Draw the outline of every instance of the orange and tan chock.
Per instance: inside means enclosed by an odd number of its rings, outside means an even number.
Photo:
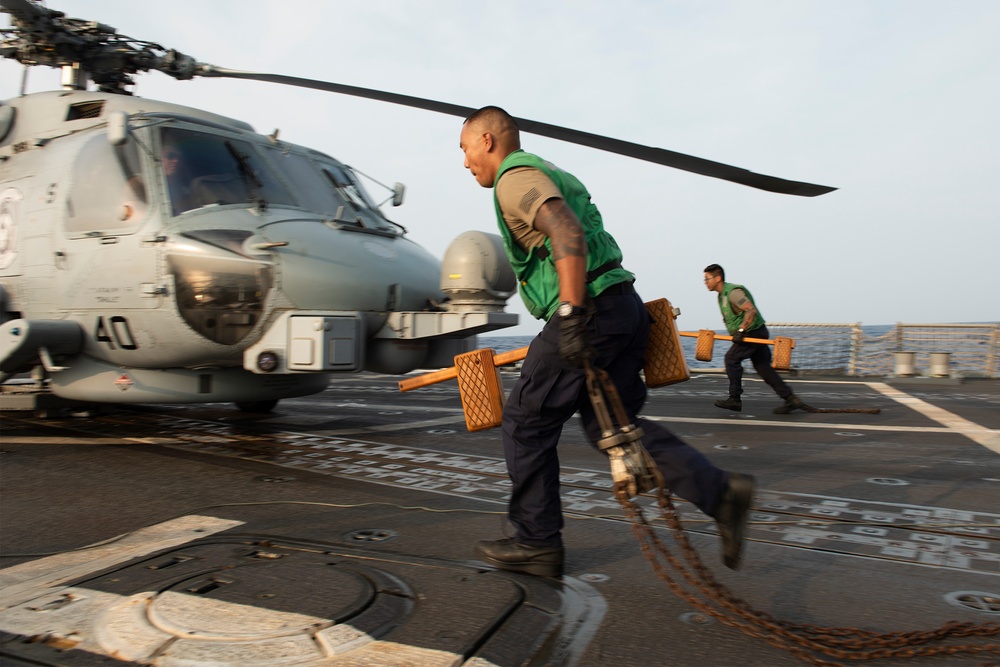
[[[505,398],[499,367],[523,360],[527,354],[528,346],[499,354],[489,348],[475,350],[455,356],[455,366],[405,379],[398,382],[400,391],[409,391],[452,379],[457,379],[468,431],[486,430],[500,425]],[[675,323],[679,313],[666,298],[645,303],[653,321],[645,354],[643,371],[645,382],[651,388],[666,386],[690,379],[690,373],[686,363],[680,341],[680,336],[697,337],[695,358],[700,361],[711,361],[715,340],[732,340],[731,336],[717,334],[711,330],[692,332],[679,332]],[[744,342],[774,345],[775,350],[772,366],[779,370],[789,370],[794,339],[777,336],[774,340],[746,338]]]
[[[744,342],[751,343],[774,345],[774,351],[772,367],[778,370],[790,370],[791,352],[795,345],[794,340],[787,337],[776,337],[772,339],[744,338]],[[712,360],[714,344],[714,340],[732,340],[732,336],[716,334],[713,330],[702,329],[697,332],[679,332],[680,336],[697,337],[695,356],[696,360],[708,362]]]
[[[455,366],[405,379],[399,382],[400,391],[408,391],[451,379],[457,379],[468,431],[475,431],[489,429],[500,425],[505,398],[499,367],[523,360],[529,348],[525,347],[499,354],[490,349],[480,349],[455,356]],[[675,320],[680,311],[673,308],[667,299],[659,299],[645,304],[653,319],[649,341],[645,352],[644,377],[648,387],[660,387],[688,380],[690,375],[684,356]]]

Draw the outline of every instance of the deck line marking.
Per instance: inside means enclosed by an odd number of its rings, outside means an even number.
[[[643,414],[639,416],[650,421],[734,425],[771,426],[798,428],[811,428],[845,430],[866,430],[896,432],[924,432],[945,434],[954,432],[953,428],[941,426],[864,425],[860,424],[833,423],[791,422],[786,421],[727,418],[708,418],[661,416]],[[449,409],[457,413],[452,417],[367,427],[331,430],[323,430],[323,436],[347,436],[358,434],[398,431],[452,424],[464,424],[464,418],[461,409]],[[365,404],[367,409],[387,409],[384,405]],[[411,411],[406,407],[396,407],[401,412]],[[425,407],[411,409],[415,411],[427,411]],[[995,432],[977,426],[987,434]],[[574,415],[573,419],[579,419],[579,415]],[[282,421],[276,418],[275,422]]]
[[[643,414],[639,416],[652,421],[666,422],[732,425],[773,426],[796,428],[810,428],[844,430],[860,430],[898,432],[954,433],[956,428],[947,426],[861,425],[863,424],[795,422],[771,420],[742,419],[731,417],[725,418],[709,418],[658,416]],[[371,410],[393,410],[403,412],[452,412],[455,416],[395,424],[322,431],[325,436],[347,436],[355,434],[386,432],[450,424],[461,424],[465,419],[461,408],[414,406],[405,406],[371,403],[363,403],[364,408]],[[970,422],[972,430],[976,430],[987,436],[1000,434],[1000,432],[980,427]],[[273,422],[280,423],[281,418],[275,418]],[[579,419],[579,415],[574,415],[574,419]],[[866,382],[853,384],[871,384]]]
[[[687,423],[719,424],[741,426],[764,426],[788,428],[803,428],[859,431],[916,432],[938,433],[945,434],[954,432],[954,429],[940,426],[920,426],[874,425],[834,423],[792,422],[769,420],[712,418],[670,417],[643,415],[639,417],[653,421]],[[986,433],[992,433],[987,429],[979,429]]]
[[[869,382],[865,384],[884,395],[900,403],[943,425],[950,430],[964,436],[1000,455],[1000,431],[986,428],[951,412],[908,394],[887,384],[879,382]]]
[[[79,445],[110,446],[128,444],[129,438],[115,437],[87,437],[77,436],[67,437],[33,436],[7,435],[5,433],[3,440],[4,444],[35,445],[39,444],[54,445],[71,445],[75,446]]]
[[[995,513],[976,510],[959,510],[940,506],[893,502],[878,500],[871,500],[841,496],[773,490],[760,489],[758,493],[775,493],[785,496],[791,496],[802,498],[834,501],[839,502],[844,501],[864,505],[875,505],[907,509],[915,509],[942,512],[949,514],[974,514],[980,516],[994,518],[996,525],[1000,528],[1000,513]],[[933,524],[927,524],[928,527],[933,527]]]
[[[456,415],[442,418],[425,420],[413,422],[386,424],[361,428],[357,428],[330,430],[323,430],[324,435],[336,436],[339,435],[347,435],[360,432],[365,433],[377,433],[427,428],[432,427],[451,425],[465,422],[464,416],[460,412]]]
[[[129,560],[205,537],[243,524],[245,522],[206,516],[193,515],[178,518],[137,530],[112,543],[87,549],[71,551],[22,563],[0,570],[0,609],[6,609],[32,599],[42,594],[45,590],[86,575]]]
[[[802,378],[798,379],[786,378],[781,378],[787,383],[820,384],[836,384],[859,385],[864,385],[868,384],[865,380],[829,380]],[[765,380],[755,377],[744,377],[743,382],[758,382],[763,384]],[[725,378],[725,371],[723,368],[721,372]],[[693,380],[696,376],[692,376]]]

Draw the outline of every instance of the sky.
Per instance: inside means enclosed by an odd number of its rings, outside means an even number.
[[[123,35],[160,44],[221,67],[305,77],[423,97],[470,107],[499,104],[513,115],[681,152],[784,178],[839,188],[815,199],[775,194],[525,133],[521,145],[576,175],[587,185],[645,300],[665,297],[681,310],[680,329],[722,328],[716,300],[702,284],[704,266],[715,262],[725,267],[728,281],[745,284],[770,322],[891,324],[1000,321],[1000,302],[992,295],[1000,242],[1000,4],[994,0],[766,0],[641,0],[474,3],[458,0],[275,3],[261,0],[174,0],[170,3],[140,3],[123,0],[52,0],[47,7],[113,26]],[[407,201],[387,214],[410,231],[410,238],[439,258],[464,230],[497,231],[491,190],[479,187],[465,168],[458,144],[462,119],[375,101],[272,84],[220,79],[176,81],[160,73],[139,74],[134,92],[140,96],[194,106],[249,122],[262,134],[280,127],[281,139],[324,151],[381,182],[405,182]],[[24,67],[8,59],[0,62],[0,99],[18,95]],[[507,306],[522,323],[498,334],[531,335],[541,328],[515,295]],[[29,71],[27,92],[59,88],[58,71],[35,67]],[[373,185],[376,202],[388,196]]]

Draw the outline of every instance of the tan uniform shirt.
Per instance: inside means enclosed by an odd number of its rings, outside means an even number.
[[[748,299],[745,291],[739,288],[735,288],[730,291],[728,298],[731,306],[734,312],[742,312],[742,304],[746,302]]]
[[[552,198],[563,199],[563,196],[551,179],[539,170],[531,167],[518,167],[505,172],[495,186],[496,196],[504,218],[513,238],[521,247],[526,249],[542,245],[547,237],[543,233],[534,229],[534,221],[540,206]]]

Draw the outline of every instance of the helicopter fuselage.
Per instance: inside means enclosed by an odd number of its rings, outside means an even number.
[[[499,299],[476,306],[449,307],[440,262],[411,240],[375,206],[351,169],[326,154],[255,133],[249,125],[200,110],[127,96],[85,91],[57,91],[14,98],[0,107],[0,370],[5,375],[43,366],[55,394],[72,399],[120,402],[189,402],[265,400],[322,391],[332,374],[367,370],[394,373],[449,364],[454,354],[471,349],[475,334],[515,324],[517,315],[502,312],[502,303],[514,290],[512,276],[503,275],[491,294]]]

